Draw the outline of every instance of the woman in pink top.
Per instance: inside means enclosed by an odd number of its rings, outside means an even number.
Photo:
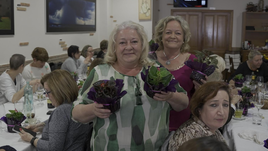
[[[185,65],[184,66],[184,62],[188,60],[192,60],[196,57],[194,55],[189,53],[190,48],[189,43],[191,35],[188,24],[182,17],[178,16],[169,16],[164,18],[159,21],[155,28],[155,42],[159,44],[158,50],[151,54],[150,58],[154,59],[163,66],[167,68],[171,72],[175,78],[179,83],[187,92],[189,99],[189,101],[196,88],[200,86],[197,82],[190,79],[190,74],[192,73],[192,69]],[[169,130],[171,131],[178,130],[179,126],[190,118],[190,111],[189,107],[179,112],[172,110],[170,113],[170,117]]]

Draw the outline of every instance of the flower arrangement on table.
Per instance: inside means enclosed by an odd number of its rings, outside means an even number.
[[[245,80],[244,76],[241,74],[236,74],[238,75],[234,76],[233,80],[234,80],[236,88],[237,87],[242,87],[243,85],[243,83]]]
[[[189,67],[193,70],[190,76],[190,78],[196,81],[200,84],[204,84],[201,81],[201,79],[206,80],[206,78],[204,77],[211,75],[215,70],[216,67],[217,69],[218,60],[215,58],[218,56],[211,56],[212,52],[207,50],[204,50],[200,51],[195,51],[196,55],[195,53],[196,58],[192,61],[193,60],[187,60],[185,63],[185,65]]]
[[[249,87],[245,86],[240,90],[239,91],[239,95],[241,95],[243,99],[243,101],[241,102],[244,108],[243,113],[244,116],[246,116],[248,112],[248,108],[250,108],[254,107],[254,104],[249,101],[252,97],[254,95],[251,93],[251,89]]]
[[[83,80],[79,80],[77,84],[78,88],[78,89],[82,88],[83,85],[85,81]]]
[[[9,110],[10,113],[7,113],[6,116],[1,117],[0,121],[1,120],[7,124],[8,132],[14,133],[16,133],[12,130],[15,125],[17,125],[21,126],[21,124],[26,118],[23,114],[22,112],[18,112],[17,110]]]
[[[176,92],[176,87],[174,86],[178,83],[174,78],[173,80],[173,76],[166,68],[162,67],[159,67],[151,66],[143,73],[142,71],[141,75],[142,79],[145,83],[144,85],[144,89],[146,92],[152,99],[155,93],[160,93],[160,91],[169,92]]]
[[[93,86],[87,94],[88,94],[88,98],[100,104],[103,104],[104,108],[109,109],[110,109],[112,113],[113,113],[120,109],[120,98],[121,98],[128,92],[124,91],[126,90],[122,91],[124,84],[122,79],[117,79],[115,80],[112,76],[110,80],[100,80],[94,83]]]

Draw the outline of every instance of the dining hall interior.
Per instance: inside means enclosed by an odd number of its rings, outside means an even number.
[[[95,23],[95,27],[90,31],[48,31],[47,27],[48,13],[48,8],[47,0],[28,0],[18,1],[14,0],[13,6],[14,24],[14,28],[11,34],[2,34],[0,29],[0,48],[2,52],[0,56],[0,75],[10,68],[9,59],[14,54],[24,54],[26,66],[34,60],[31,55],[33,50],[37,47],[45,48],[49,57],[46,63],[63,63],[68,57],[68,47],[74,45],[78,46],[80,50],[86,45],[91,45],[96,55],[100,50],[100,44],[102,40],[109,40],[109,37],[114,28],[126,21],[133,21],[143,26],[149,41],[154,39],[155,32],[155,28],[159,20],[168,16],[180,16],[188,22],[191,34],[191,39],[189,42],[190,48],[189,52],[194,54],[196,50],[200,51],[204,50],[208,50],[224,59],[225,69],[221,72],[223,81],[227,82],[236,71],[239,65],[248,60],[248,56],[251,50],[256,49],[263,55],[268,55],[268,0],[208,0],[206,7],[188,7],[174,7],[174,0],[95,0],[95,10],[93,19]],[[223,136],[230,149],[238,151],[247,150],[266,150],[263,146],[264,137],[268,138],[268,114],[267,110],[261,110],[258,108],[258,112],[261,116],[262,120],[262,124],[252,124],[252,116],[255,115],[256,109],[249,110],[250,117],[233,120],[223,131]],[[12,141],[18,151],[21,146],[25,150],[34,150],[32,147],[12,136]],[[149,1],[150,15],[144,18],[140,17],[141,11],[141,3],[145,1]],[[47,109],[38,109],[34,112],[43,117],[38,120],[44,120],[50,117],[41,115],[42,112],[47,112]],[[252,4],[257,6],[251,9],[256,9],[261,1],[263,4],[263,11],[250,10],[249,6]],[[0,10],[1,4],[5,0],[0,0]],[[250,125],[247,130],[245,125]],[[243,131],[239,128],[245,127]],[[0,12],[0,22],[1,20],[1,10]],[[5,139],[0,137],[0,141]],[[5,145],[0,142],[0,146]]]

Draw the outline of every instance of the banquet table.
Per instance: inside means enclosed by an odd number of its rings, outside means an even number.
[[[260,142],[262,142],[267,139],[268,139],[268,110],[266,110],[260,109],[259,113],[263,115],[263,117],[261,125],[257,125],[252,123],[252,120],[253,114],[258,112],[257,108],[252,108],[248,110],[248,115],[244,118],[239,120],[234,118],[228,123],[224,129],[224,130],[223,134],[227,143],[231,149],[233,151],[267,151],[268,149],[265,148],[263,144],[261,145],[256,143],[252,140],[248,140],[240,137],[239,134],[244,134],[250,136],[251,136],[255,135]]]
[[[0,132],[0,146],[8,145],[14,148],[18,151],[32,151],[36,150],[35,147],[31,146],[31,144],[27,142],[25,142],[21,139],[19,134],[17,133],[11,133],[7,132],[7,128],[4,132]],[[50,109],[47,108],[47,101],[45,98],[42,102],[45,104],[42,106],[37,106],[38,101],[34,101],[35,109],[35,117],[37,120],[38,121],[42,121],[40,122],[47,120],[49,117],[50,116],[46,114]],[[14,110],[14,104],[10,102],[4,104],[6,112],[7,114],[9,111],[10,110]],[[41,134],[37,134],[37,137],[40,138],[41,136]],[[23,101],[23,99],[19,100],[22,101]]]

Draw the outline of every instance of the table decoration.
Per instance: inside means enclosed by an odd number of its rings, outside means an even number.
[[[122,91],[124,84],[122,79],[116,79],[116,81],[113,77],[109,80],[100,80],[94,83],[93,86],[87,94],[88,94],[88,98],[100,104],[104,104],[103,105],[105,109],[110,109],[112,113],[113,113],[120,109],[120,100],[127,92],[126,90]]]
[[[5,117],[4,115],[0,120],[1,120],[7,124],[8,133],[9,132],[14,133],[16,133],[12,130],[15,125],[17,125],[21,126],[21,123],[27,118],[21,113],[23,112],[19,112],[16,110],[9,110],[10,113],[7,113]]]
[[[248,108],[254,107],[254,105],[250,103],[250,100],[253,96],[251,92],[251,89],[246,86],[244,86],[243,88],[242,86],[241,92],[239,89],[239,95],[241,95],[243,99],[243,101],[241,102],[244,108],[243,113],[244,116],[246,116],[248,112]]]
[[[175,86],[178,82],[174,79],[172,74],[164,67],[159,67],[151,66],[143,72],[141,73],[141,77],[144,82],[145,82],[144,87],[144,89],[149,97],[153,98],[154,94],[156,93],[160,93],[161,91],[168,92],[176,92],[176,88]]]
[[[239,74],[235,75],[233,79],[235,83],[235,86],[238,87],[242,87],[243,85],[243,83],[245,80],[244,76],[242,74]]]
[[[76,72],[72,72],[70,73],[74,80],[77,81],[78,79],[78,74]]]
[[[200,51],[195,51],[196,54],[194,55],[198,58],[196,58],[192,61],[193,60],[187,60],[185,63],[185,65],[189,67],[193,70],[190,76],[190,78],[196,81],[200,84],[204,84],[201,81],[201,79],[206,80],[206,78],[204,77],[211,75],[214,71],[216,67],[217,69],[218,60],[215,58],[218,56],[211,56],[212,54],[212,52],[207,50],[204,50]]]

